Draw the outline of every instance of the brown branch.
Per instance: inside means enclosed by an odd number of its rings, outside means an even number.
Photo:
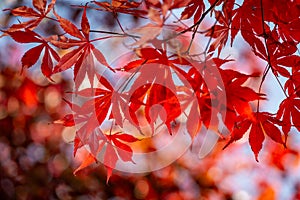
[[[108,34],[121,36],[128,37],[136,38],[140,38],[140,36],[128,34],[126,33],[121,33],[108,31],[98,30],[90,30],[90,32],[95,33],[99,33]],[[79,29],[80,31],[82,30],[80,29]]]

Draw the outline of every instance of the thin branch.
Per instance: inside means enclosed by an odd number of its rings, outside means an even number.
[[[51,17],[45,16],[44,18],[58,22],[60,22],[56,19]]]
[[[126,33],[121,33],[109,31],[97,30],[90,30],[90,32],[95,33],[99,33],[108,34],[121,36],[128,37],[136,38],[140,38],[140,36],[128,34]],[[81,29],[78,30],[82,31]]]
[[[208,51],[208,49],[213,37],[212,37],[215,31],[215,27],[219,19],[220,15],[219,15],[214,23],[214,24],[211,29],[212,30],[209,40],[207,44],[204,52],[206,56],[206,52]]]
[[[271,68],[271,67],[269,64],[265,67],[262,79],[259,86],[259,89],[258,93],[261,93],[262,85],[265,80],[266,77],[268,73]],[[257,114],[259,111],[260,103],[260,99],[258,99],[257,106]]]
[[[188,54],[192,45],[192,44],[194,40],[194,38],[196,34],[200,24],[198,24],[195,28],[195,30],[193,32],[192,37],[189,44],[188,48],[186,52]]]
[[[109,39],[113,37],[116,38],[121,36],[107,36],[105,37],[97,38],[89,41],[92,42],[93,42],[106,39]]]
[[[114,12],[113,14],[121,30],[124,34],[126,34],[118,18],[117,13]]]
[[[202,14],[200,19],[194,24],[188,28],[182,31],[175,35],[178,36],[192,30],[194,28],[199,26],[206,16],[216,5],[220,0],[216,0],[210,7],[211,8],[209,8]]]
[[[193,32],[192,41],[194,37],[197,32],[197,30],[199,27],[199,26],[206,16],[216,5],[220,0],[216,0],[210,7],[211,8],[209,8],[202,14],[200,19],[194,24],[186,29],[176,34],[171,37],[166,39],[165,41],[168,42],[168,41],[173,39],[185,33],[194,29],[195,28],[196,28]]]
[[[274,75],[283,92],[286,97],[287,99],[288,97],[288,96],[285,91],[283,86],[276,75]]]
[[[271,63],[270,52],[268,46],[267,39],[267,35],[265,26],[264,17],[263,3],[262,0],[260,0],[261,12],[261,18],[263,33],[264,42],[266,47],[267,58],[268,64],[265,69],[263,75],[259,88],[259,94],[261,91],[262,85],[265,80],[266,77],[270,69],[272,69],[273,74],[278,82],[281,88],[282,88],[285,95],[287,98],[287,95],[284,90],[280,82],[277,77],[273,71],[272,65]],[[260,101],[258,98],[257,108],[257,112],[259,112]]]
[[[184,26],[186,27],[184,28],[188,28],[188,25],[183,22],[182,21],[182,20],[177,17],[172,11],[173,10],[170,11],[174,18],[175,17],[177,21],[178,22],[174,21],[174,23],[180,22],[178,23],[182,24]]]
[[[148,62],[147,58],[142,64],[141,62],[141,64],[136,70],[133,74],[131,74],[129,78],[124,81],[116,91],[119,92],[119,91],[122,87],[122,91],[120,92],[124,92],[124,91],[127,87],[128,85],[134,77],[139,71],[144,64]]]

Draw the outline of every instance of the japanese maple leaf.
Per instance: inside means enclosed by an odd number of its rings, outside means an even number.
[[[182,108],[182,112],[186,113],[187,119],[186,126],[187,124],[187,130],[191,137],[193,139],[201,128],[202,123],[208,127],[209,127],[211,116],[211,99],[206,85],[200,72],[194,65],[193,60],[187,60],[181,57],[174,58],[168,60],[171,65],[172,69],[178,74],[178,78],[183,82],[185,86],[190,86],[187,88],[185,88],[184,93],[180,92],[183,96],[184,100],[180,99],[181,106]],[[191,66],[187,72],[185,68],[181,68],[182,65]],[[190,106],[190,109],[186,109]]]
[[[133,152],[132,148],[127,144],[125,143],[132,143],[137,141],[139,140],[135,137],[131,135],[125,133],[117,132],[117,133],[106,135],[107,138],[109,142],[108,142],[104,157],[104,164],[107,170],[107,183],[112,173],[112,171],[115,166],[118,159],[119,158],[125,162],[126,162],[130,161],[134,163],[133,159],[132,161]]]
[[[82,163],[81,166],[74,171],[74,175],[75,174],[80,170],[96,161],[97,161],[98,154],[103,148],[107,141],[106,136],[105,138],[104,134],[100,128],[93,130],[85,141],[81,140],[80,136],[79,135],[77,131],[76,134],[74,141],[74,148],[73,153],[74,157],[75,157],[78,150],[79,149],[85,146],[88,147],[89,147],[89,154],[95,159],[93,159],[88,162]]]
[[[279,1],[264,1],[262,6],[268,9],[264,10],[269,12],[264,12],[264,17],[265,21],[269,21],[274,23],[275,25],[276,23],[276,30],[280,36],[281,39],[286,42],[300,42],[300,21],[298,16],[299,14],[299,2],[295,1],[285,1],[283,0]]]
[[[237,14],[235,14],[232,20],[231,27],[231,46],[238,32],[241,31],[241,34],[244,40],[250,45],[252,49],[255,54],[263,59],[267,56],[266,48],[261,40],[264,32],[270,32],[270,29],[267,23],[263,22],[265,31],[263,30],[262,21],[262,16],[260,7],[260,1],[252,0],[248,1],[244,1],[243,5],[238,8],[233,12]],[[264,7],[264,12],[267,12],[267,8]]]
[[[80,113],[85,113],[81,111],[81,107],[80,106],[65,99],[63,99],[70,108],[72,109],[73,113],[69,114],[67,114],[61,119],[59,119],[53,122],[56,124],[62,124],[69,127],[74,126],[77,124],[79,124],[87,121],[88,117],[85,115]]]
[[[141,46],[148,43],[149,42],[154,41],[161,33],[163,29],[163,25],[161,24],[151,23],[149,23],[144,26],[134,29],[131,31],[140,39],[137,39],[137,41],[129,45],[134,46]]]
[[[181,57],[174,59],[169,59],[169,62],[174,70],[184,77],[184,81],[178,76],[186,86],[189,85],[191,90],[185,90],[186,97],[189,98],[190,106],[192,106],[191,110],[187,112],[188,116],[187,121],[187,129],[192,138],[194,137],[196,133],[200,130],[202,123],[208,128],[212,130],[221,136],[218,128],[219,120],[216,116],[216,112],[227,113],[229,112],[224,111],[224,102],[220,99],[224,99],[224,93],[226,90],[223,85],[224,80],[221,77],[217,78],[216,74],[220,74],[219,69],[221,65],[232,60],[225,60],[218,58],[209,58],[205,62],[201,62],[195,61],[191,59],[186,59]],[[231,82],[233,77],[227,79]],[[206,66],[216,66],[214,67],[208,67]]]
[[[78,174],[78,172],[87,167],[96,162],[97,160],[94,155],[93,155],[86,150],[86,154],[85,156],[84,154],[83,161],[80,165],[79,167],[74,170],[73,174],[76,175]]]
[[[139,139],[131,135],[124,133],[120,132],[116,132],[118,133],[115,133],[107,135],[106,136],[110,142],[114,144],[116,148],[115,148],[118,155],[124,162],[130,161],[134,163],[134,162],[132,159],[133,152],[131,147],[127,144],[125,143],[132,143],[138,141],[139,141]]]
[[[12,25],[8,30],[9,31],[14,31],[19,30],[25,28],[32,30],[38,26],[43,19],[47,17],[47,14],[51,11],[55,4],[56,0],[52,0],[50,4],[49,3],[47,7],[47,0],[32,0],[33,5],[36,10],[30,7],[24,6],[19,7],[14,9],[4,9],[6,10],[10,10],[12,15],[28,18],[33,18],[31,20],[17,24]]]
[[[290,74],[288,70],[284,67],[293,67],[297,65],[297,57],[295,54],[293,57],[292,53],[293,55],[297,50],[296,44],[292,42],[277,42],[279,39],[279,37],[275,31],[272,31],[272,35],[267,39],[267,44],[268,48],[269,56],[264,58],[267,62],[268,61],[272,69],[273,73],[277,76],[279,74],[288,78],[289,78]],[[298,57],[298,61],[299,63],[299,59]]]
[[[132,143],[138,141],[138,139],[131,135],[124,133],[119,132],[112,134],[106,135],[101,132],[101,136],[96,136],[96,134],[92,134],[93,137],[91,142],[95,144],[97,149],[96,153],[98,153],[103,150],[104,150],[104,154],[103,165],[104,163],[106,170],[107,168],[107,178],[106,182],[108,183],[110,177],[111,177],[113,169],[114,169],[118,160],[120,159],[125,162],[129,161],[135,163],[132,159],[133,153],[132,149],[128,144],[128,143]],[[74,174],[78,173],[81,170],[97,161],[96,157],[98,156],[93,153],[88,153],[88,154],[81,165],[74,171]],[[88,145],[91,147],[91,144]],[[91,150],[93,152],[92,147]]]
[[[32,48],[27,51],[23,56],[21,60],[22,64],[22,70],[25,68],[29,68],[35,64],[38,60],[44,49],[44,53],[42,61],[41,70],[44,75],[48,78],[52,75],[52,71],[53,65],[52,56],[57,62],[60,58],[56,51],[49,46],[47,40],[42,38],[41,36],[34,32],[28,29],[25,29],[25,31],[21,31],[7,32],[6,33],[12,37],[16,42],[21,43],[39,43],[39,45]]]
[[[101,131],[100,127],[102,123],[109,114],[108,112],[111,105],[111,102],[113,89],[109,82],[103,77],[98,75],[97,77],[103,88],[87,88],[76,92],[76,95],[84,97],[89,99],[80,106],[68,102],[75,114],[68,114],[61,120],[65,123],[71,126],[76,124],[83,124],[79,130],[76,133],[74,144],[74,156],[78,148],[88,145],[90,152],[83,163],[74,171],[74,174],[98,160],[96,158],[99,152],[105,147],[104,160],[105,167],[107,168],[107,182],[119,158],[125,162],[132,161],[132,151],[131,147],[124,143],[130,143],[139,140],[131,135],[118,133],[106,135]]]
[[[170,134],[172,134],[171,123],[173,121],[181,114],[181,109],[180,104],[175,94],[169,89],[167,84],[166,86],[153,83],[155,84],[147,84],[140,88],[135,91],[131,97],[130,112],[137,125],[138,123],[135,112],[142,106],[146,107],[145,108],[145,116],[153,131],[154,131],[154,124],[159,115],[167,127]],[[136,101],[131,100],[134,98],[140,100],[140,104]],[[156,107],[159,106],[161,107]]]
[[[136,78],[131,87],[135,90],[131,96],[130,103],[130,114],[132,119],[132,122],[138,126],[138,121],[135,112],[140,108],[144,106],[146,114],[146,118],[150,124],[153,131],[153,124],[156,119],[158,115],[166,120],[165,123],[171,134],[171,129],[170,122],[175,120],[176,116],[177,118],[181,112],[179,103],[174,93],[176,93],[176,87],[172,75],[171,66],[170,68],[171,62],[178,62],[178,60],[169,61],[164,51],[146,47],[139,49],[138,54],[141,59],[133,61],[124,66],[119,69],[121,70],[128,71],[135,70]],[[151,107],[156,104],[161,106],[165,109],[167,117],[163,117],[162,111],[159,115],[159,112],[150,114]]]
[[[218,55],[219,55],[224,46],[227,42],[229,33],[229,28],[231,21],[231,12],[227,12],[215,11],[215,13],[217,21],[219,24],[214,25],[205,35],[210,37],[215,38],[214,42],[211,44],[209,50],[208,48],[208,52],[211,52],[218,48]],[[231,5],[232,6],[224,6],[223,9],[225,8],[229,10],[232,10],[233,6],[233,1]],[[229,5],[230,4],[226,2],[225,5]]]
[[[292,125],[295,126],[298,131],[300,131],[300,123],[299,125],[300,114],[299,109],[300,111],[300,98],[296,96],[296,94],[290,96],[281,102],[279,109],[277,113],[277,118],[283,121],[282,129],[285,134],[285,135],[287,139],[287,135],[290,130]]]
[[[84,122],[82,127],[78,131],[78,135],[83,142],[87,140],[89,136],[97,127],[101,126],[105,119],[110,116],[109,114],[109,110],[111,106],[112,102],[113,88],[108,82],[104,77],[98,77],[102,84],[103,88],[87,88],[74,93],[82,97],[89,98],[79,108],[75,106],[73,111],[75,112],[75,121],[80,120],[77,122]],[[82,120],[81,116],[87,116],[84,121]]]
[[[107,67],[111,70],[114,71],[108,64],[105,59],[102,53],[91,43],[92,41],[89,37],[90,31],[90,27],[89,22],[86,15],[86,8],[85,8],[82,16],[81,25],[81,31],[72,23],[68,20],[61,17],[54,12],[55,15],[64,31],[77,39],[71,39],[67,41],[61,41],[51,40],[52,44],[60,48],[68,48],[77,46],[79,47],[75,49],[66,54],[60,59],[58,64],[54,67],[53,73],[57,73],[68,69],[74,65],[74,79],[76,91],[84,79],[85,75],[87,74],[89,80],[92,87],[93,85],[95,74],[95,66],[94,59],[92,53],[96,58],[98,62]]]
[[[205,8],[205,5],[203,1],[201,0],[191,0],[187,6],[183,11],[181,14],[181,20],[190,19],[193,15],[194,17],[194,23],[197,23],[199,20]]]
[[[144,47],[136,50],[137,55],[141,59],[139,59],[132,61],[121,67],[117,68],[117,70],[126,71],[130,71],[134,69],[137,69],[142,68],[146,64],[155,64],[159,65],[159,64],[172,67],[176,70],[179,69],[173,64],[182,65],[190,65],[191,63],[187,60],[184,58],[180,56],[175,54],[170,56],[167,56],[167,54],[166,50],[161,49],[157,49],[150,47]]]
[[[300,58],[298,61],[298,65],[295,65],[294,64],[295,68],[293,68],[292,69],[292,73],[289,77],[289,78],[286,82],[284,86],[285,92],[286,90],[291,97],[292,95],[295,94],[299,97],[300,97],[300,70],[293,70],[297,68],[296,67],[297,66],[300,66]],[[293,59],[294,62],[295,60],[296,59]],[[293,58],[295,58],[294,56]],[[292,61],[291,59],[290,60]]]
[[[65,115],[62,119],[54,121],[54,123],[65,124],[63,125],[69,126],[80,125],[80,127],[77,131],[76,135],[82,144],[89,144],[90,138],[92,134],[94,134],[95,130],[101,126],[105,119],[111,115],[109,111],[112,105],[112,99],[113,89],[109,82],[103,77],[99,75],[97,75],[98,80],[101,86],[94,88],[86,88],[79,91],[71,92],[79,98],[84,98],[86,101],[81,101],[81,105],[76,104],[65,100],[68,105],[72,109],[73,113]],[[97,148],[92,148],[96,151]]]
[[[210,129],[219,134],[218,127],[217,129],[218,124],[218,120],[216,116],[213,115],[214,109],[212,105],[213,97],[208,93],[208,89],[206,92],[202,91],[201,92],[199,91],[195,92],[194,90],[187,90],[188,92],[184,95],[187,100],[188,100],[186,105],[182,104],[182,112],[184,112],[187,116],[186,125],[187,131],[190,135],[193,140],[203,125],[208,129]],[[207,86],[203,85],[202,87],[203,89]],[[190,109],[186,109],[189,107],[190,105]],[[182,101],[179,102],[182,103]],[[208,88],[204,89],[205,90]]]
[[[300,22],[299,18],[295,17],[295,18],[288,19],[286,18],[282,21],[278,20],[277,22],[279,26],[278,28],[278,32],[281,37],[284,41],[291,42],[297,41],[299,44],[300,40]],[[298,13],[295,11],[296,12],[291,11],[291,9],[295,9],[297,6],[287,9],[289,10],[289,16],[292,16],[291,13]]]
[[[140,9],[139,8],[140,5],[142,1],[140,2],[131,1],[123,0],[112,0],[111,3],[107,2],[103,2],[93,1],[92,2],[101,7],[103,8],[101,9],[96,8],[98,9],[96,10],[101,10],[111,12],[117,14],[115,13],[120,13],[129,14],[137,17],[141,17],[147,14],[147,11]]]
[[[279,120],[272,116],[272,114],[265,112],[259,112],[257,113],[252,113],[252,115],[248,115],[246,118],[242,117],[237,121],[235,127],[231,133],[230,139],[224,148],[225,148],[230,144],[235,141],[241,139],[248,130],[250,127],[249,139],[249,143],[257,161],[258,161],[258,155],[263,146],[263,144],[266,135],[272,139],[274,141],[285,146],[285,142],[283,141],[280,129],[276,126],[282,124]]]
[[[146,0],[145,3],[149,8],[149,12],[153,6],[157,10],[158,10],[162,12],[163,16],[166,16],[168,11],[172,11],[170,10],[175,9],[181,8],[187,6],[190,2],[191,1],[174,0],[171,1],[167,0],[163,0],[162,2],[158,0]]]
[[[220,69],[226,92],[226,109],[227,107],[226,114],[225,123],[230,130],[232,128],[234,124],[234,120],[237,115],[247,115],[251,114],[252,110],[249,103],[250,102],[255,100],[264,99],[263,94],[256,93],[254,90],[248,87],[242,85],[252,76],[250,75],[242,74],[242,73],[232,70],[228,70],[230,69],[224,70]]]
[[[187,119],[187,130],[190,135],[192,139],[196,136],[200,129],[202,124],[201,115],[200,111],[201,111],[199,107],[198,101],[194,100],[191,104],[192,105],[188,116]]]

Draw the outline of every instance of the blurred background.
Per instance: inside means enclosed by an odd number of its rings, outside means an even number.
[[[77,176],[73,176],[73,171],[78,167],[82,159],[84,152],[79,152],[75,159],[73,155],[73,141],[75,129],[52,123],[61,118],[69,111],[63,100],[64,93],[72,88],[70,76],[66,73],[53,76],[54,84],[42,76],[37,66],[25,71],[21,74],[21,68],[20,59],[26,48],[17,44],[7,37],[1,37],[0,42],[0,199],[58,199],[62,200],[69,199],[87,200],[100,199],[120,200],[131,199],[164,199],[168,200],[225,199],[243,200],[258,199],[300,199],[300,162],[299,158],[300,144],[299,134],[294,129],[290,135],[287,149],[268,140],[264,144],[264,148],[260,155],[260,163],[256,162],[246,139],[234,144],[223,151],[224,142],[218,143],[210,155],[200,160],[191,150],[170,166],[154,172],[142,174],[130,174],[115,171],[108,184],[106,184],[106,171],[101,164],[95,164],[79,172]],[[76,4],[85,3],[85,1],[76,0],[72,1],[58,1],[57,6],[74,22],[80,21],[81,10],[74,8],[70,9],[69,4]],[[30,0],[1,0],[0,9],[18,7],[22,5],[32,5]],[[16,20],[7,12],[0,12],[1,29],[5,29]],[[254,67],[258,64],[246,46],[241,55],[243,61]],[[105,27],[115,27],[115,22],[110,13],[104,13],[102,20]],[[56,34],[54,24],[42,24],[40,28],[48,35]],[[271,83],[268,87],[272,93]]]

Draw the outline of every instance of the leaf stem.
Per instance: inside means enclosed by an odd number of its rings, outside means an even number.
[[[51,17],[45,16],[44,18],[55,21],[56,22],[60,22],[56,19]]]
[[[262,79],[259,86],[259,90],[258,93],[260,94],[261,93],[262,85],[265,80],[266,77],[268,73],[271,68],[272,67],[268,64],[265,68],[264,70]],[[257,106],[257,114],[259,111],[260,103],[260,99],[258,99]]]

